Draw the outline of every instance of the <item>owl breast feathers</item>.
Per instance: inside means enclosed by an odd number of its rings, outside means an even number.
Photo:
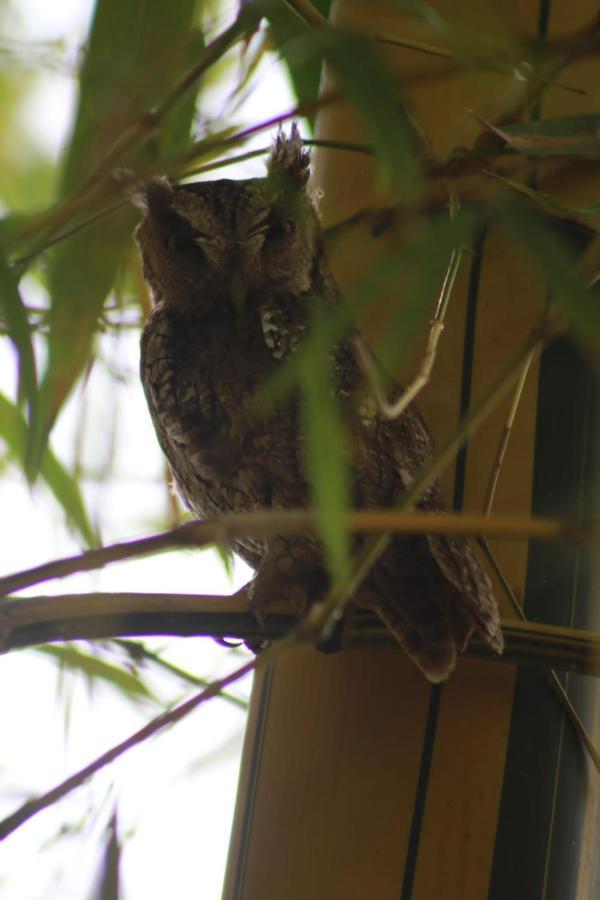
[[[334,306],[342,301],[326,262],[318,219],[306,190],[310,158],[294,125],[289,138],[279,133],[270,156],[267,177],[241,181],[219,180],[173,186],[164,178],[146,183],[138,200],[144,214],[135,234],[155,306],[142,334],[141,379],[156,432],[186,506],[199,518],[220,513],[309,506],[310,495],[305,470],[299,396],[292,395],[258,417],[248,401],[304,341],[315,303]],[[394,537],[361,586],[353,602],[376,611],[428,679],[437,682],[447,678],[474,630],[499,654],[503,647],[496,602],[487,576],[465,539],[454,536]],[[347,428],[354,507],[388,507],[408,487],[433,451],[429,432],[413,405],[393,422],[379,416],[353,351],[353,337],[344,337],[331,349],[330,370]],[[280,537],[268,540],[249,539],[238,542],[234,549],[256,570],[251,589],[255,606],[264,610],[277,599],[289,598],[300,611],[327,591],[329,580],[319,540],[308,536]],[[443,506],[435,483],[418,503],[419,508],[433,510]]]

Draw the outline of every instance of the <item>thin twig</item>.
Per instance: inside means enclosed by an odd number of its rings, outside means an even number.
[[[270,655],[272,661],[281,651],[275,652],[276,644],[262,656],[246,663],[228,675],[214,682],[202,691],[170,711],[163,713],[123,741],[117,744],[83,768],[50,790],[40,796],[28,801],[0,822],[0,840],[5,838],[38,813],[55,803],[80,786],[92,776],[131,749],[188,715],[201,704],[221,693],[226,687],[256,669],[265,666],[264,656]]]
[[[134,150],[138,150],[150,139],[169,110],[198,79],[238,40],[244,35],[247,19],[243,9],[233,23],[205,47],[196,63],[183,73],[177,82],[167,91],[162,99],[153,109],[145,111],[129,126],[103,154],[100,160],[77,190],[56,206],[15,235],[15,240],[23,241],[42,230],[44,243],[51,240],[60,226],[77,212],[94,194],[99,184],[104,184],[124,158]]]
[[[319,12],[309,0],[284,0],[285,5],[291,8],[304,22],[312,27],[331,27],[328,19]]]
[[[122,171],[113,177],[105,199],[110,203],[57,234],[57,229],[84,205],[77,200],[78,207],[66,210],[67,199],[59,206],[39,217],[25,229],[18,233],[13,240],[20,241],[46,228],[43,237],[23,255],[14,259],[12,263],[16,269],[25,269],[37,256],[82,230],[113,214],[130,203],[129,196],[125,196],[125,189],[129,191],[157,173],[157,165],[153,165],[132,173]],[[250,137],[284,122],[297,118],[336,101],[340,95],[333,91],[312,102],[298,105],[286,112],[226,137],[205,138],[193,144],[185,151],[172,158],[163,159],[160,164],[160,174],[166,174],[172,177],[187,177],[193,174],[201,174],[266,153],[266,148],[215,161],[198,167],[189,167],[189,162],[200,154],[210,154],[221,147],[224,151],[243,143]],[[353,149],[357,152],[368,152],[368,148],[348,144],[340,149]],[[84,197],[85,203],[91,203],[97,199],[91,195]],[[114,191],[121,190],[120,198],[114,201]],[[80,199],[81,189],[76,196]]]
[[[81,785],[93,775],[134,747],[185,717],[200,705],[220,693],[223,689],[251,672],[270,666],[284,654],[306,643],[315,641],[324,624],[322,604],[316,603],[306,615],[288,634],[265,649],[260,656],[238,668],[228,675],[214,682],[210,686],[172,710],[158,716],[125,740],[116,745],[89,764],[44,794],[23,804],[20,808],[0,822],[0,840],[6,837],[39,812],[56,802]]]
[[[412,508],[422,495],[451,462],[462,445],[481,425],[497,405],[517,376],[523,361],[534,346],[540,349],[546,337],[545,331],[541,329],[532,334],[505,367],[498,378],[482,396],[478,402],[424,467],[410,490],[403,495],[396,507],[397,511],[406,511]],[[319,605],[323,610],[323,618],[326,623],[321,639],[327,639],[343,615],[345,609],[362,582],[389,544],[392,535],[388,532],[368,541],[354,560],[350,575],[342,583],[334,585]]]
[[[600,773],[600,755],[587,731],[558,678],[554,668],[563,669],[561,661],[548,660],[547,664],[555,667],[543,669],[545,676],[569,722],[587,750],[597,771]],[[536,623],[530,623],[499,565],[486,539],[479,537],[478,543],[499,580],[512,608],[525,627]],[[503,630],[505,636],[507,627],[504,623]]]
[[[484,503],[484,515],[490,515],[500,474],[506,453],[514,422],[531,365],[535,357],[535,353],[533,349],[524,361],[506,422],[501,436]],[[554,670],[545,668],[545,676],[560,706],[574,730],[588,752],[596,769],[600,774],[600,756],[591,738]],[[499,578],[513,610],[523,623],[528,621],[521,605],[505,579],[486,539],[480,537],[479,542]]]
[[[265,649],[260,656],[238,668],[228,675],[214,682],[205,689],[169,712],[161,714],[128,738],[116,745],[89,764],[44,794],[25,803],[13,813],[0,822],[0,839],[5,838],[38,813],[47,808],[80,786],[92,776],[131,749],[185,717],[207,700],[222,693],[224,689],[250,672],[268,667],[278,660],[282,655],[314,639],[323,625],[323,604],[317,604],[302,621],[284,637]],[[531,642],[532,636],[542,630],[552,633],[552,646],[555,653],[560,642],[558,638],[561,630],[527,623],[519,628],[518,623],[506,623],[507,655],[511,644],[511,636],[516,633],[516,641],[523,643],[525,629],[525,642]],[[567,647],[578,646],[583,649],[583,657],[596,665],[596,671],[599,672],[599,636],[568,630]],[[594,751],[594,762],[598,765],[598,754]]]
[[[517,411],[531,365],[537,355],[534,347],[523,364],[515,390],[507,419],[500,439],[487,490],[483,508],[484,514],[489,515],[492,509],[501,469],[503,464]]]
[[[534,330],[512,357],[491,386],[487,389],[451,435],[439,447],[432,459],[424,468],[407,495],[409,504],[416,502],[432,483],[452,461],[461,447],[479,428],[495,408],[519,375],[524,360],[533,352],[538,356],[546,342],[550,337],[545,326],[537,330]]]
[[[95,570],[111,563],[172,550],[216,544],[229,545],[235,540],[249,536],[272,537],[283,534],[302,534],[319,532],[319,522],[313,512],[304,510],[265,510],[252,512],[227,514],[203,521],[191,521],[171,530],[131,541],[117,543],[69,557],[59,559],[0,578],[0,594],[10,594],[39,583],[78,572]],[[599,526],[592,524],[581,525],[568,521],[514,516],[492,517],[476,514],[411,511],[399,509],[359,510],[348,512],[343,523],[351,532],[367,534],[393,533],[404,534],[438,534],[449,533],[470,536],[485,534],[495,538],[512,539],[532,538],[567,541],[581,545],[599,540]],[[410,507],[449,461],[455,450],[475,426],[471,420],[465,420],[461,428],[442,449],[443,457],[438,461],[438,454],[425,470],[407,496]]]
[[[396,400],[391,403],[386,399],[380,377],[374,361],[360,337],[354,339],[354,345],[357,351],[359,362],[376,398],[380,412],[387,419],[398,419],[429,382],[436,357],[438,344],[445,326],[444,320],[449,300],[455,281],[463,254],[463,248],[453,249],[438,297],[421,366],[415,378]]]
[[[181,154],[171,160],[162,160],[162,171],[168,175],[173,169],[179,169],[195,158],[199,151],[205,153],[220,148],[224,150],[242,144],[251,137],[269,130],[290,120],[294,120],[338,102],[342,96],[340,90],[332,90],[322,94],[315,100],[296,105],[286,112],[271,117],[256,124],[245,128],[227,137],[217,139],[214,143],[204,139],[194,144]]]
[[[217,169],[248,161],[248,160],[267,154],[270,149],[269,145],[258,149],[222,158],[200,166],[191,168],[180,174],[182,178],[196,175],[205,174]],[[341,141],[319,139],[303,139],[303,145],[310,147],[316,147],[328,149],[338,149],[373,156],[373,148],[367,145]]]

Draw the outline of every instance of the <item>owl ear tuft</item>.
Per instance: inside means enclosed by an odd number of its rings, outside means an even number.
[[[283,174],[292,179],[298,187],[304,187],[308,180],[310,172],[310,152],[304,146],[296,123],[294,121],[288,137],[281,128],[275,138],[267,164],[268,175],[275,175]]]
[[[160,213],[170,208],[173,194],[173,189],[168,179],[164,176],[155,176],[140,184],[134,186],[129,190],[129,194],[132,204],[144,212],[151,211]]]

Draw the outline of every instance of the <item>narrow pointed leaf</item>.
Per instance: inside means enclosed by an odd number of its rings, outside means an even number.
[[[577,263],[577,252],[566,239],[559,237],[553,224],[523,204],[514,202],[500,202],[498,207],[503,228],[521,254],[525,255],[546,287],[550,296],[578,341],[595,355],[600,355],[600,305],[597,289],[589,288]]]
[[[36,422],[38,410],[38,397],[36,367],[34,352],[31,337],[31,331],[28,315],[19,292],[17,274],[9,268],[4,256],[0,255],[0,317],[4,319],[9,336],[16,350],[18,365],[18,371],[19,397],[24,397],[27,403],[29,424]]]
[[[65,468],[52,451],[50,447],[46,447],[41,464],[41,475],[65,513],[69,524],[77,530],[87,546],[92,547],[99,545],[99,539],[90,522],[80,490],[76,480]],[[0,394],[0,437],[7,445],[12,455],[24,466],[27,426],[21,413],[7,398]]]
[[[108,824],[105,844],[103,850],[102,858],[97,887],[92,900],[119,900],[122,896],[120,872],[122,852],[122,847],[118,832],[117,821],[117,813],[116,808]]]
[[[295,59],[294,54],[289,52],[290,42],[302,35],[306,35],[308,29],[306,24],[288,7],[278,4],[270,6],[267,15],[270,25],[270,30],[273,42],[279,51],[288,69],[289,73],[296,96],[300,105],[306,105],[316,100],[318,96],[321,77],[322,61],[318,56],[310,56],[302,60]],[[331,4],[331,0],[316,0],[312,4],[319,13],[327,19]],[[308,115],[309,121],[314,124],[315,112]]]
[[[198,49],[198,36],[193,29],[194,0],[174,0],[165,4],[146,0],[98,0],[81,76],[79,103],[71,142],[66,153],[62,192],[66,196],[77,192],[129,127],[161,100],[167,90],[189,66]],[[32,477],[39,467],[48,433],[73,385],[92,357],[98,317],[124,256],[131,248],[131,231],[136,217],[132,211],[124,210],[86,229],[56,247],[50,258],[49,285],[52,301],[50,316],[49,361],[41,392],[43,425],[31,433],[27,456],[29,473]],[[181,149],[188,136],[193,112],[193,103],[185,95],[169,111],[157,132],[141,151],[118,160],[118,164],[132,167],[166,152]],[[107,171],[105,190],[112,191],[112,172]],[[68,220],[63,227],[76,224]],[[101,193],[95,203],[101,203]]]
[[[368,37],[332,27],[311,29],[286,46],[286,58],[291,68],[302,65],[309,59],[319,61],[326,60],[337,77],[338,85],[362,118],[368,143],[373,147],[379,166],[379,175],[384,185],[403,197],[405,201],[418,198],[421,188],[421,172],[416,151],[419,140],[402,104],[399,94],[399,85]]]
[[[135,700],[144,699],[155,699],[147,686],[139,676],[119,666],[110,663],[96,655],[85,653],[73,644],[63,644],[61,645],[49,645],[38,648],[38,652],[54,659],[63,666],[71,670],[82,674],[91,681],[98,679],[114,687],[120,692]]]
[[[582,207],[575,207],[569,206],[554,197],[527,184],[510,179],[493,172],[488,172],[487,174],[517,192],[522,194],[532,200],[540,206],[557,213],[562,216],[573,216],[577,215],[593,218],[600,217],[600,203]]]
[[[306,363],[301,370],[306,458],[313,502],[315,508],[326,553],[334,581],[343,581],[349,570],[350,537],[344,520],[350,501],[349,476],[347,462],[347,442],[339,405],[334,395],[334,391],[329,372],[327,328],[321,329],[317,318],[312,327],[312,334],[318,337],[324,335],[325,339],[320,351],[306,358]]]
[[[600,158],[600,115],[582,115],[542,119],[499,127],[477,116],[482,123],[501,137],[512,147],[522,153],[535,156],[555,156],[560,155],[579,156],[587,158]]]

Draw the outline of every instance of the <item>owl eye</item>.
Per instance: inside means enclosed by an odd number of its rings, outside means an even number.
[[[272,224],[268,229],[265,236],[267,241],[279,241],[290,236],[294,233],[295,227],[293,220],[284,220]]]
[[[168,236],[165,241],[165,246],[168,251],[175,254],[188,253],[199,249],[191,236],[180,233],[173,233]]]

